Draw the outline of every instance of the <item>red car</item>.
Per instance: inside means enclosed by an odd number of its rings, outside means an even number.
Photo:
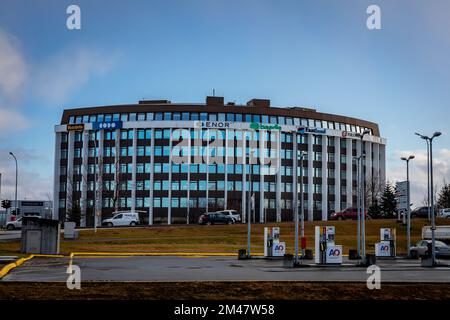
[[[340,212],[331,213],[330,220],[357,220],[358,218],[358,209],[356,208],[346,208],[346,209]],[[370,219],[370,218],[367,213],[367,211],[365,211],[365,217],[366,219]]]

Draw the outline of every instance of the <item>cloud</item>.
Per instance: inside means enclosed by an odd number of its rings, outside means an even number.
[[[117,59],[116,53],[104,52],[97,49],[79,48],[74,49],[66,49],[47,60],[36,69],[33,81],[37,95],[44,99],[48,102],[56,105],[63,103],[77,92],[82,86],[95,77],[104,75],[113,68]]]
[[[15,161],[9,153],[12,150],[18,161],[18,199],[48,200],[48,194],[51,196],[53,189],[53,182],[50,174],[44,175],[39,171],[31,169],[35,166],[40,167],[49,166],[50,160],[43,155],[40,155],[36,150],[22,149],[24,148],[8,149],[0,148],[0,173],[2,174],[1,189],[1,199],[13,199],[15,191]]]
[[[28,67],[23,56],[19,43],[17,39],[0,28],[0,134],[20,131],[28,127],[28,122],[17,107],[18,103],[22,98],[22,93],[28,77]]]
[[[20,131],[25,129],[29,127],[29,121],[20,113],[14,110],[10,110],[7,108],[2,108],[0,105],[0,133],[4,133],[6,132],[10,133]]]
[[[15,99],[25,83],[27,78],[28,69],[20,49],[18,41],[12,36],[7,33],[0,28],[0,96],[2,96],[6,99]]]
[[[417,150],[401,151],[398,150],[393,152],[392,156],[388,160],[390,164],[392,164],[387,173],[387,177],[389,181],[393,182],[406,180],[406,166],[404,162],[399,159],[402,157],[411,155],[415,155],[414,159],[410,161],[411,201],[414,204],[413,207],[424,205],[424,199],[426,199],[427,193],[427,154],[426,149],[421,149]],[[435,191],[437,193],[445,180],[448,184],[450,181],[450,149],[442,148],[433,150],[433,182]]]

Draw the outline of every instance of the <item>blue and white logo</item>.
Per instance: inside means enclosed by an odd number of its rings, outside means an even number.
[[[110,122],[94,122],[93,125],[93,130],[108,130],[121,129],[122,127],[122,121],[114,121]]]

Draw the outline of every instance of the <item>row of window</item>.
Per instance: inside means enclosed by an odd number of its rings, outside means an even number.
[[[159,121],[163,120],[168,121],[188,121],[192,120],[213,121],[246,122],[255,122],[268,124],[291,125],[304,126],[331,129],[348,131],[362,133],[366,128],[360,126],[347,124],[339,122],[283,116],[275,116],[234,113],[180,112],[149,112],[145,113],[122,113],[74,116],[69,117],[69,124],[76,124],[98,122],[125,121]]]
[[[187,208],[188,206],[191,208],[206,208],[207,206],[212,207],[224,208],[225,203],[224,198],[203,198],[205,197],[195,198],[179,197],[173,197],[170,199],[167,197],[153,197],[153,208]],[[150,203],[150,197],[137,197],[135,204],[136,208],[145,209],[149,207]],[[118,204],[120,209],[131,208],[132,206],[132,198],[128,197],[121,197]],[[281,209],[289,210],[293,209],[293,201],[289,199],[281,199]],[[114,208],[114,200],[105,196],[102,200],[102,208]],[[264,209],[276,209],[276,199],[264,199]],[[316,199],[313,203],[313,210],[321,210],[322,206],[322,201]],[[335,210],[335,201],[328,201],[328,210]],[[66,200],[61,198],[59,201],[59,208],[65,208]],[[93,208],[94,204],[94,200],[90,199],[87,202],[87,208]],[[341,202],[341,208],[345,208],[349,205],[345,202]]]
[[[227,191],[243,191],[243,185],[242,181],[228,181],[226,182],[222,180],[216,181],[208,181],[204,180],[196,181],[178,180],[170,182],[167,180],[156,180],[154,183],[154,191],[188,191],[186,190],[194,191],[224,191],[226,186]],[[138,180],[136,183],[136,190],[149,191],[150,189],[150,180]],[[118,187],[120,191],[132,191],[133,185],[132,180],[127,180],[125,181],[120,181]],[[110,180],[106,180],[102,182],[104,191],[115,191],[115,182]],[[264,181],[264,192],[276,192],[276,182],[270,182]],[[293,184],[288,182],[280,182],[281,189],[280,192],[293,192]],[[313,194],[322,194],[322,184],[313,184]],[[260,192],[260,181],[253,181],[251,184],[253,192]],[[73,191],[77,192],[81,191],[81,182],[76,180],[73,184]],[[94,191],[95,186],[94,181],[87,181],[87,191]],[[335,194],[335,185],[327,185],[326,188],[328,194]],[[308,183],[303,183],[303,192],[307,197],[308,191]],[[66,183],[60,183],[60,192],[66,192]],[[341,186],[341,194],[346,194],[347,190],[347,186]],[[250,182],[246,180],[246,190],[250,190]],[[354,193],[356,193],[356,189],[352,187]],[[300,191],[300,182],[297,187]]]

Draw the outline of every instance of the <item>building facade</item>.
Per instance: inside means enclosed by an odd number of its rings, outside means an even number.
[[[45,219],[50,219],[53,217],[52,208],[53,210],[53,205],[52,201],[46,200],[17,200],[17,205],[18,213],[16,218],[26,215],[34,215],[39,216]],[[16,206],[15,200],[11,200],[11,208],[7,210],[0,210],[0,227],[3,227],[6,223],[6,222],[11,220],[11,212],[15,210]]]
[[[297,107],[283,108],[270,107],[270,100],[253,99],[245,105],[225,104],[223,97],[207,97],[205,104],[174,104],[166,100],[145,100],[133,105],[104,106],[64,110],[61,123],[55,126],[54,217],[63,220],[74,205],[80,205],[82,226],[93,226],[96,211],[98,224],[114,212],[131,210],[140,212],[141,222],[148,224],[195,223],[201,213],[223,209],[235,209],[242,213],[244,222],[250,210],[250,218],[256,222],[293,220],[294,206],[300,203],[297,199],[302,181],[305,216],[307,220],[327,220],[331,213],[356,205],[357,185],[357,156],[364,154],[362,169],[367,185],[384,185],[385,175],[386,140],[381,137],[378,125],[371,122],[342,116],[320,113],[313,109]]]

